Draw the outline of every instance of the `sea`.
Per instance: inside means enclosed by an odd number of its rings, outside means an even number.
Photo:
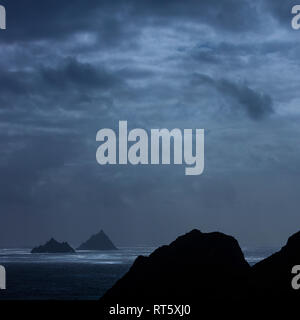
[[[114,251],[80,251],[74,254],[31,254],[29,249],[0,249],[0,265],[4,266],[6,270],[6,290],[0,290],[0,300],[97,300],[119,279],[128,271],[137,256],[142,255],[147,256],[156,249],[152,247],[124,247]],[[251,266],[278,250],[278,248],[242,248],[246,259]]]

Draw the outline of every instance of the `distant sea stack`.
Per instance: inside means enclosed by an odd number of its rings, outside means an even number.
[[[216,310],[215,306],[226,305],[240,301],[243,297],[244,289],[250,270],[249,266],[237,241],[232,237],[218,232],[210,233],[203,233],[198,230],[194,230],[176,239],[169,245],[158,248],[148,257],[141,256],[137,258],[128,273],[122,278],[99,300],[103,306],[111,305],[115,303],[148,305],[153,303],[176,304],[192,304],[199,305],[199,312],[211,304],[212,310]]]
[[[80,245],[77,250],[118,250],[109,238],[104,232],[102,229],[100,232],[96,234],[91,236],[88,240]]]
[[[44,245],[39,246],[32,249],[31,253],[75,253],[75,251],[67,242],[63,242],[61,243],[52,238],[51,240],[50,240]]]

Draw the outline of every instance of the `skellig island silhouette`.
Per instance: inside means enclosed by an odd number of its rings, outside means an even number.
[[[100,232],[96,234],[91,236],[87,241],[81,244],[77,250],[117,250],[116,246],[112,242],[102,229]],[[61,243],[52,238],[47,242],[43,245],[36,247],[31,250],[31,253],[75,253],[75,250],[66,242]]]
[[[75,251],[67,242],[63,242],[61,243],[52,238],[45,244],[34,248],[32,249],[31,253],[75,253]]]
[[[118,250],[109,238],[104,232],[102,229],[100,232],[96,234],[91,236],[88,240],[80,245],[77,249],[78,250]]]

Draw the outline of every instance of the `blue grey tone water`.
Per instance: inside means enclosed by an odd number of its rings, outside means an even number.
[[[93,300],[98,299],[120,278],[126,273],[138,255],[148,255],[156,248],[146,247],[132,247],[128,248],[121,248],[117,251],[96,252],[88,251],[80,251],[75,254],[30,254],[30,249],[0,249],[0,264],[5,266],[7,274],[7,290],[0,291],[0,300]],[[243,251],[248,262],[252,265],[273,253],[277,249],[267,248],[256,248],[254,249],[244,248]]]

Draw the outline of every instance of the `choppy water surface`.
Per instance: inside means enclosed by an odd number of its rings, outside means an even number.
[[[149,247],[125,247],[115,251],[80,251],[74,254],[31,254],[29,249],[0,249],[0,264],[5,266],[7,274],[7,290],[0,291],[0,299],[9,300],[13,299],[24,300],[40,299],[62,300],[93,300],[98,299],[120,278],[126,273],[137,256],[142,255],[148,256],[155,248]],[[254,249],[244,248],[243,251],[248,262],[252,265],[270,255],[277,250],[269,248],[256,248]]]

